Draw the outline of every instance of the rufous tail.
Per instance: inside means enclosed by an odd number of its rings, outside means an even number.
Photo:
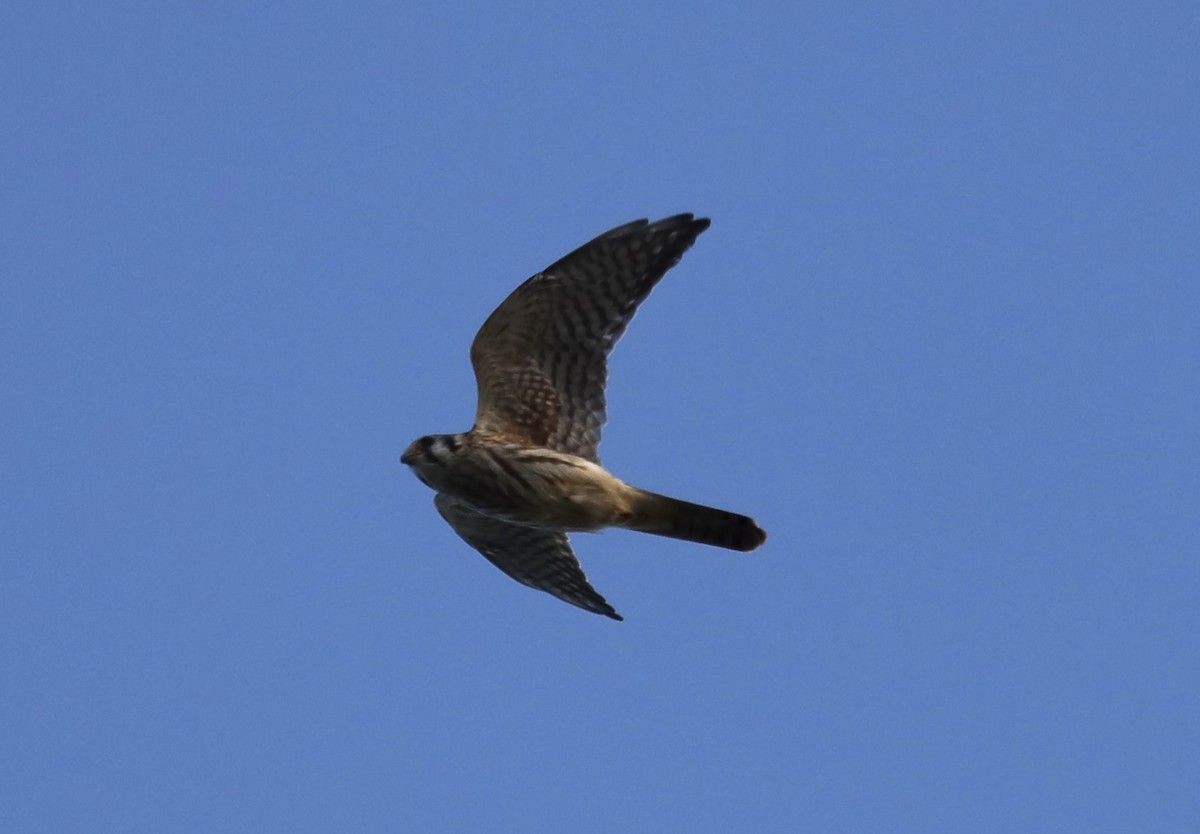
[[[638,489],[631,518],[621,526],[628,529],[746,552],[756,549],[766,540],[766,534],[753,519],[746,516],[680,500]]]

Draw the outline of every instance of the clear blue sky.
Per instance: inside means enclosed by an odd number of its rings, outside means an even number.
[[[500,4],[15,3],[0,10],[0,392],[0,830],[15,832],[454,831],[1200,831],[1200,6],[1180,3]],[[489,311],[523,279],[613,224],[686,211],[711,216],[714,225],[650,298],[613,356],[605,463],[634,484],[755,515],[771,537],[749,556],[618,531],[575,539],[586,571],[627,622],[593,616],[513,583],[456,538],[398,455],[417,435],[469,428],[475,405],[467,345]]]

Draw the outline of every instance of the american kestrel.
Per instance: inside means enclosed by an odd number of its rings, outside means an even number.
[[[683,213],[652,223],[641,219],[607,231],[524,282],[491,314],[474,339],[470,353],[478,385],[478,406],[474,427],[466,433],[420,437],[400,457],[434,491],[436,508],[459,536],[512,578],[586,610],[618,620],[623,619],[589,583],[571,547],[567,533],[617,527],[743,551],[753,550],[765,542],[766,534],[750,517],[670,498],[626,484],[600,466],[598,449],[605,413],[606,358],[641,302],[711,222]]]

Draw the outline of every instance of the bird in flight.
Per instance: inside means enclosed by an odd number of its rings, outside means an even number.
[[[566,533],[617,527],[741,551],[752,551],[764,542],[767,534],[749,517],[664,496],[626,484],[602,467],[597,453],[606,413],[607,356],[641,303],[709,225],[710,220],[682,214],[657,221],[637,220],[604,233],[525,281],[490,315],[474,339],[470,353],[478,388],[478,404],[474,427],[466,433],[421,436],[400,457],[435,494],[436,509],[460,537],[513,579],[581,608],[618,620],[624,619],[588,582]]]

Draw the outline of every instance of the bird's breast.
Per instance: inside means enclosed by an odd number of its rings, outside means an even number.
[[[463,451],[437,488],[467,502],[483,512],[515,522],[563,530],[595,530],[612,525],[617,518],[628,511],[628,486],[598,465],[585,459],[547,449],[502,444],[492,445],[482,444]]]

